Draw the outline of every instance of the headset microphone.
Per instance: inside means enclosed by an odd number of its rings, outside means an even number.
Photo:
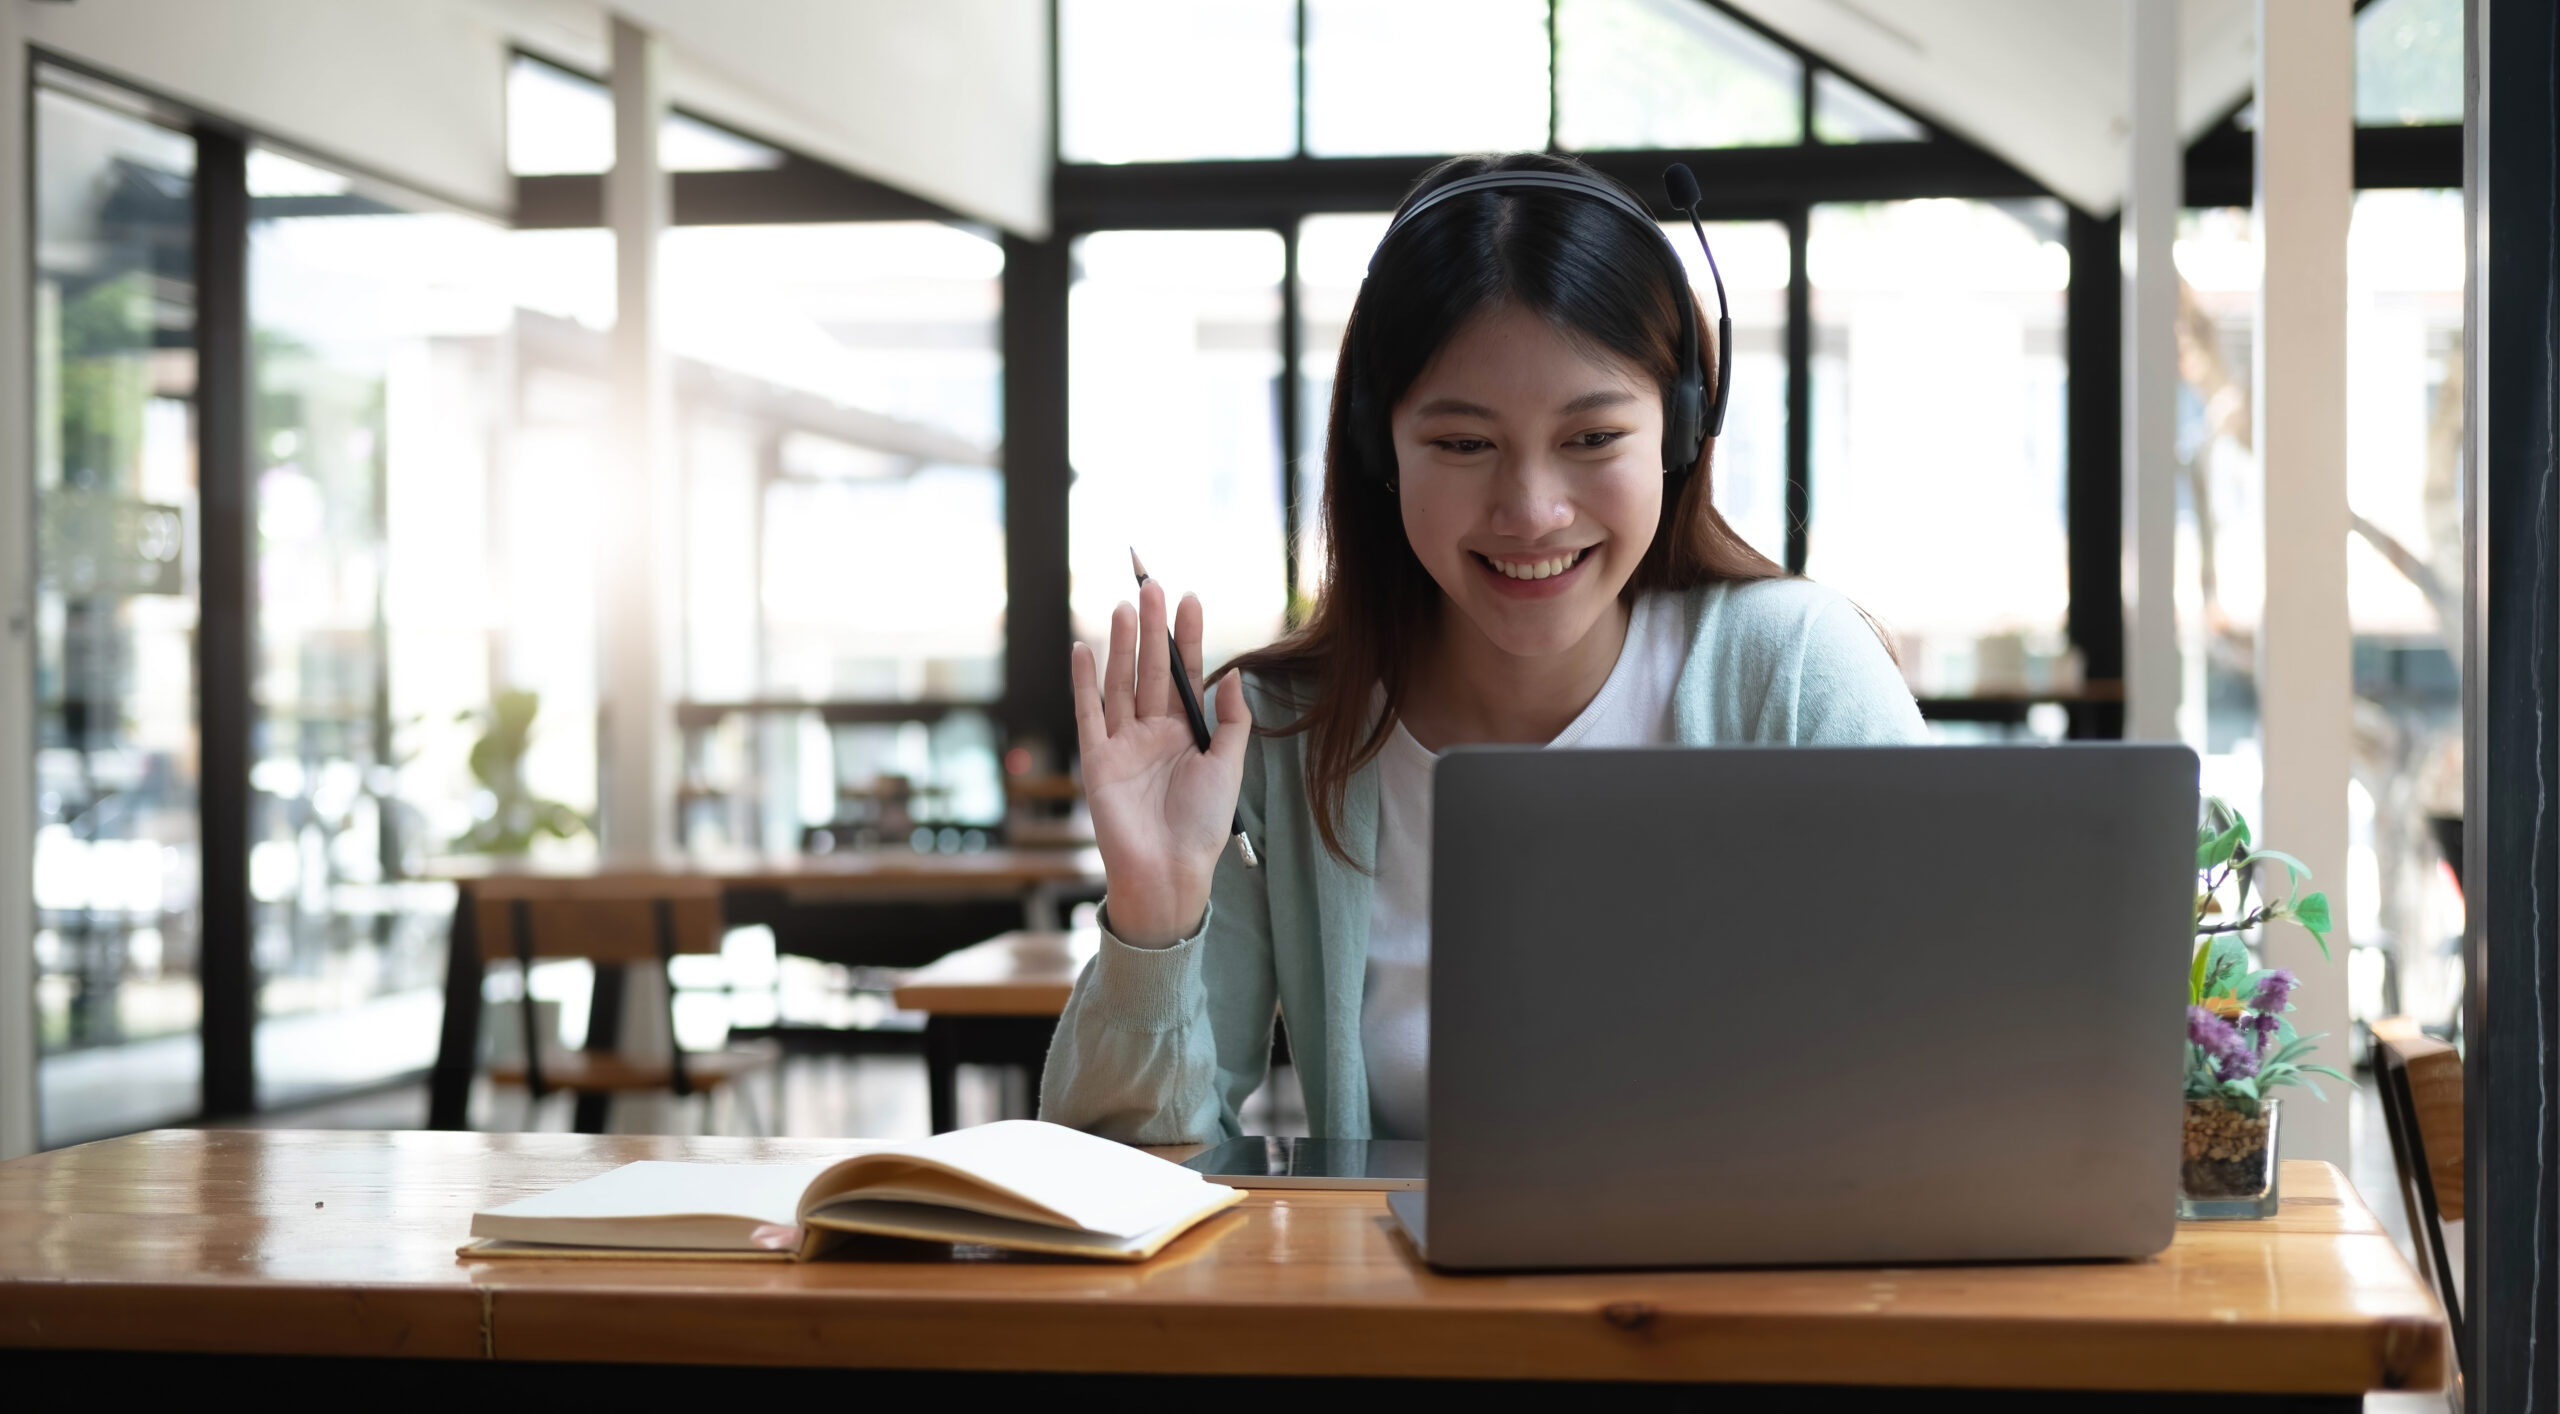
[[[1719,269],[1697,212],[1703,196],[1695,176],[1685,163],[1672,163],[1664,171],[1665,192],[1673,208],[1687,214],[1708,261],[1719,304],[1716,345],[1717,371],[1712,399],[1705,422],[1704,436],[1712,438],[1720,434],[1727,406],[1732,370],[1732,331],[1729,307]]]

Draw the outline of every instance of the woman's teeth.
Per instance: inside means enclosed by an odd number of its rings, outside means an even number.
[[[1532,562],[1518,563],[1495,560],[1487,556],[1487,563],[1504,576],[1517,580],[1535,581],[1560,574],[1574,567],[1585,552],[1577,550],[1555,558]]]

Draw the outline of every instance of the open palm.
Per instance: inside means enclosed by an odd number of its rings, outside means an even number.
[[[1216,863],[1229,838],[1251,724],[1240,685],[1232,674],[1220,683],[1214,701],[1215,727],[1211,748],[1202,753],[1174,688],[1173,672],[1185,672],[1198,692],[1202,615],[1197,599],[1186,595],[1174,620],[1172,637],[1179,644],[1182,664],[1171,661],[1163,590],[1151,582],[1141,588],[1138,607],[1120,604],[1113,615],[1108,655],[1098,667],[1088,645],[1075,644],[1072,659],[1074,697],[1085,790],[1107,879],[1109,920],[1116,937],[1137,946],[1165,946],[1193,933],[1205,911]]]

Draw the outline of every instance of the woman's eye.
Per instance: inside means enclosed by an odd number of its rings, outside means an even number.
[[[1629,434],[1621,430],[1596,430],[1579,434],[1568,441],[1568,446],[1579,449],[1598,449],[1607,447]]]
[[[1457,455],[1474,455],[1490,449],[1492,444],[1486,439],[1468,437],[1436,438],[1431,445],[1438,449]]]

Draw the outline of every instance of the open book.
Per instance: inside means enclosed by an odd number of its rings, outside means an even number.
[[[475,1214],[465,1257],[656,1256],[810,1258],[844,1234],[870,1234],[1126,1261],[1144,1260],[1201,1220],[1241,1200],[1245,1194],[1142,1151],[1057,1125],[1017,1119],[946,1133],[921,1141],[865,1145],[862,1152],[831,1162],[748,1164],[646,1161],[627,1164],[591,1179]]]

